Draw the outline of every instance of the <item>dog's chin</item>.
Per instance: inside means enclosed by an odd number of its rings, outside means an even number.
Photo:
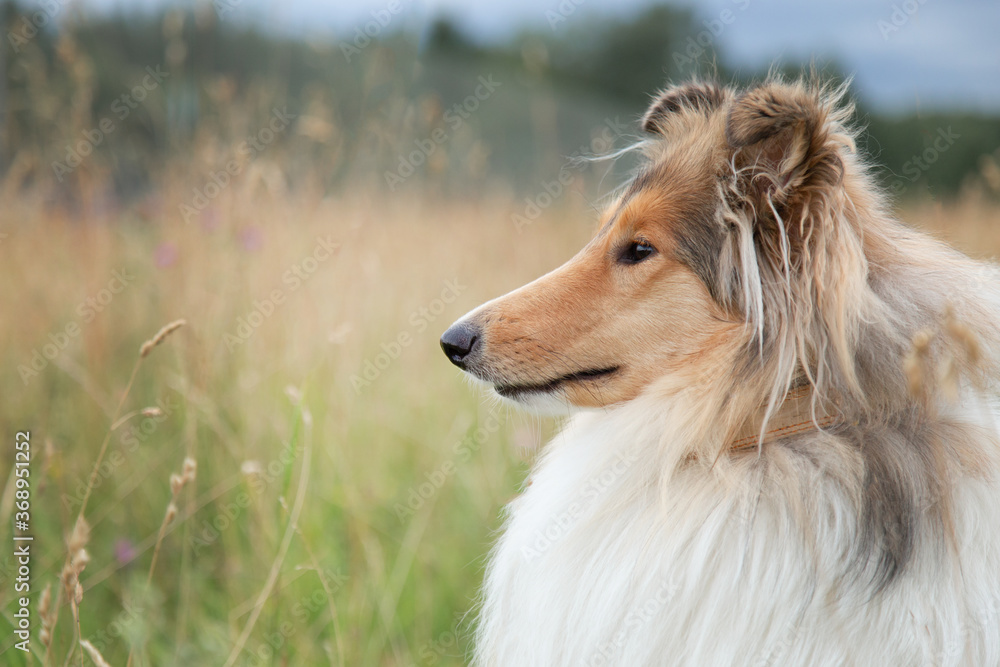
[[[472,375],[476,382],[490,388],[494,394],[506,402],[533,413],[548,416],[562,416],[570,414],[585,408],[572,404],[565,389],[572,384],[587,384],[600,381],[609,376],[616,374],[620,370],[619,366],[597,369],[569,374],[550,381],[518,384],[501,381],[483,379]]]
[[[494,384],[491,391],[505,402],[512,404],[522,410],[542,416],[553,416],[557,417],[569,415],[582,409],[572,404],[562,389],[557,389],[546,392],[532,392],[512,394],[502,393]]]

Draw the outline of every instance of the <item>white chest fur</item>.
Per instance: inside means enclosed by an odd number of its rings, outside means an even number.
[[[643,417],[642,405],[630,405],[615,411],[578,415],[544,453],[525,492],[509,506],[507,524],[491,558],[484,587],[476,656],[477,664],[494,666],[621,665],[1000,665],[1000,496],[994,483],[969,481],[955,492],[956,537],[961,549],[960,568],[928,542],[920,542],[907,571],[886,591],[872,598],[866,585],[853,585],[843,575],[857,528],[854,506],[832,477],[793,465],[771,465],[752,454],[730,467],[689,466],[664,483],[664,469],[671,467],[668,417],[657,423]],[[815,518],[803,527],[801,516]]]

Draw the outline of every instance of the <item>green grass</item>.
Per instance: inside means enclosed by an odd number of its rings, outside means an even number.
[[[73,612],[63,599],[47,662],[40,637],[39,598],[46,584],[58,591],[66,544],[93,466],[144,340],[175,317],[188,320],[142,360],[120,414],[159,405],[162,417],[131,416],[113,431],[85,514],[92,530],[86,549],[91,559],[81,576],[80,632],[114,665],[124,665],[134,645],[134,665],[225,664],[252,617],[256,618],[235,664],[464,665],[477,587],[502,506],[518,490],[530,456],[512,444],[537,438],[538,423],[485,402],[440,355],[436,337],[467,309],[563,261],[589,231],[567,215],[561,235],[540,225],[526,234],[531,245],[516,252],[509,210],[487,213],[487,205],[416,201],[385,205],[347,199],[335,202],[291,202],[242,214],[233,201],[220,227],[137,224],[128,217],[70,223],[25,205],[25,224],[12,230],[0,249],[10,279],[0,289],[5,318],[0,416],[8,443],[16,430],[31,430],[32,659],[12,648],[12,634],[5,626],[1,646],[4,664],[80,664]],[[180,472],[185,456],[197,460],[197,479],[178,494],[178,515],[167,528],[149,588],[145,584],[159,528],[171,497],[169,475]],[[295,289],[282,280],[285,271],[311,254],[319,235],[331,234],[341,247]],[[230,352],[224,338],[273,289],[283,289],[285,300]],[[124,268],[135,278],[91,320],[84,323],[77,306],[101,291],[115,269]],[[81,329],[53,359],[25,382],[19,372],[54,334],[75,321]],[[4,449],[0,539],[11,545],[13,444]],[[14,622],[13,569],[4,549],[1,626]],[[358,386],[368,360],[386,366],[364,386]],[[167,267],[155,261],[165,244],[172,244],[177,258]],[[459,280],[458,296],[436,303],[452,279]],[[298,493],[304,493],[295,526],[291,522]],[[393,349],[403,331],[411,343]],[[262,597],[273,567],[278,576]],[[395,358],[383,363],[384,343]]]
[[[168,204],[141,217],[129,209],[105,218],[72,219],[30,200],[19,200],[9,212],[20,224],[3,229],[0,342],[0,421],[6,444],[0,470],[0,554],[0,663],[14,665],[80,665],[77,631],[65,593],[47,659],[38,612],[43,588],[58,592],[75,513],[143,342],[171,319],[188,320],[142,360],[120,414],[159,405],[162,417],[133,415],[114,429],[87,511],[90,562],[81,575],[80,634],[98,647],[111,665],[124,665],[134,648],[134,665],[224,665],[232,654],[239,665],[464,665],[485,556],[499,526],[499,509],[516,493],[530,464],[531,444],[546,436],[554,425],[500,409],[468,386],[438,350],[437,336],[464,312],[557,266],[583,245],[596,221],[581,199],[570,195],[519,234],[511,219],[520,202],[483,195],[463,202],[432,197],[382,199],[358,194],[328,199],[249,196],[238,183],[221,195],[207,221],[182,225]],[[12,648],[15,601],[12,553],[14,431],[31,430],[32,656]],[[913,212],[918,221],[980,256],[999,249],[994,208],[969,201],[956,207],[924,206]],[[177,515],[163,537],[156,568],[146,586],[158,532],[171,499],[170,474],[179,473],[187,456],[197,461],[197,478],[179,492]],[[328,236],[340,247],[297,284],[285,274],[315,252],[318,237]],[[89,320],[80,310],[123,268],[133,278]],[[276,289],[284,298],[239,343],[227,338]],[[66,347],[24,380],[20,371],[54,337]],[[183,199],[184,192],[166,189],[163,201]]]

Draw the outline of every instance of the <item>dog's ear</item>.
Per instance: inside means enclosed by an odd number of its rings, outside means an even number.
[[[693,110],[708,114],[722,106],[726,99],[727,93],[725,89],[712,82],[692,82],[682,85],[669,87],[657,96],[642,118],[642,128],[645,132],[662,134],[665,122],[672,115],[685,110]]]
[[[770,205],[786,206],[811,189],[835,186],[842,178],[844,166],[839,153],[844,143],[831,139],[828,123],[831,104],[820,90],[808,88],[804,83],[791,84],[772,82],[748,91],[734,101],[728,112],[725,137],[734,153],[734,163],[742,175],[746,193],[767,211]]]

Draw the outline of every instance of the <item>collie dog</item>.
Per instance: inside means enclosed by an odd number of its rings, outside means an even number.
[[[746,91],[697,81],[659,93],[642,119],[644,165],[615,195],[591,241],[562,267],[467,314],[444,333],[441,344],[450,361],[516,405],[572,414],[560,434],[542,450],[522,493],[506,507],[505,524],[485,571],[474,658],[482,666],[806,665],[817,666],[1000,665],[1000,447],[997,430],[1000,335],[1000,282],[995,268],[970,259],[894,219],[856,147],[843,87],[771,79]]]

